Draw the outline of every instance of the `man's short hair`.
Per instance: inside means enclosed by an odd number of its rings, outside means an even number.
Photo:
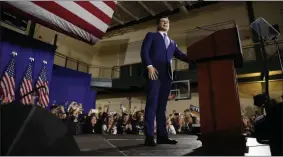
[[[159,24],[161,19],[164,18],[170,19],[167,17],[169,16],[162,16],[158,18],[156,22],[157,26]]]

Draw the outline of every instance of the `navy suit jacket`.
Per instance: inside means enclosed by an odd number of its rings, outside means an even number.
[[[187,55],[183,53],[178,49],[177,44],[173,40],[169,38],[170,39],[170,43],[167,49],[166,48],[165,42],[163,36],[158,32],[151,32],[147,33],[142,45],[141,52],[141,56],[142,62],[145,67],[147,70],[147,66],[151,65],[156,68],[159,74],[159,77],[163,78],[164,77],[169,77],[172,81],[173,79],[173,73],[171,65],[173,56],[182,61],[187,62],[188,62],[188,60]],[[148,79],[148,74],[146,69],[145,75]]]

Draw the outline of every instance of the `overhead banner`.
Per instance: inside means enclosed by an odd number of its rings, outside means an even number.
[[[194,112],[200,113],[200,111],[199,107],[192,105],[190,105],[190,110],[192,111],[196,111]]]

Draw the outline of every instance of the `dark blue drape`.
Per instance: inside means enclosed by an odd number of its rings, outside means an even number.
[[[77,71],[63,67],[55,65],[53,66],[52,79],[50,91],[50,103],[53,103],[55,100],[57,104],[62,104],[63,106],[66,101],[70,103],[73,101],[83,104],[85,113],[87,113],[91,108],[95,108],[95,106],[96,92],[92,91],[90,87],[91,81],[91,75],[89,74]]]
[[[47,67],[48,81],[50,82],[51,80],[52,69],[54,60],[54,54],[56,47],[52,45],[42,42],[31,37],[26,36],[10,30],[3,27],[1,27],[1,40],[0,63],[0,79],[7,67],[8,64],[12,56],[11,54],[13,51],[17,52],[15,70],[15,80],[16,100],[19,101],[19,90],[21,82],[29,62],[29,57],[33,57],[35,60],[33,64],[33,84],[35,85],[36,82],[42,67],[43,67],[43,60],[47,61]]]

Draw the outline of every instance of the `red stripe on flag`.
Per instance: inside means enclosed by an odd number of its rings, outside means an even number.
[[[81,36],[76,36],[76,35],[61,28],[51,24],[51,23],[46,22],[41,19],[34,16],[21,10],[20,9],[9,4],[5,3],[0,3],[1,4],[2,4],[2,7],[13,10],[14,11],[18,13],[22,14],[38,23],[44,26],[54,30],[58,32],[62,33],[66,35],[74,38],[87,43],[91,44],[95,44],[95,42],[93,41],[89,41],[85,39],[80,37]]]
[[[14,91],[13,93],[14,89],[12,83],[12,81],[8,75],[8,73],[5,73],[4,79],[7,84],[6,85],[7,89],[8,87],[8,92],[11,96],[14,95]]]
[[[91,3],[87,1],[73,1],[89,12],[98,18],[106,24],[109,24],[111,22],[111,18],[107,15],[101,10],[99,9]]]
[[[74,14],[68,10],[63,7],[59,5],[55,2],[51,1],[33,1],[31,2],[42,8],[56,15],[57,16],[62,18],[80,28],[84,29],[95,36],[100,39],[103,37],[104,33],[105,32],[103,32],[94,26],[90,24],[78,16]]]
[[[111,8],[113,9],[111,10],[115,10],[115,9],[117,5],[116,6],[115,2],[111,1],[102,1]]]
[[[3,81],[0,82],[0,83],[2,90],[3,94],[2,92],[1,96],[3,99],[7,96],[6,95],[7,91]]]

